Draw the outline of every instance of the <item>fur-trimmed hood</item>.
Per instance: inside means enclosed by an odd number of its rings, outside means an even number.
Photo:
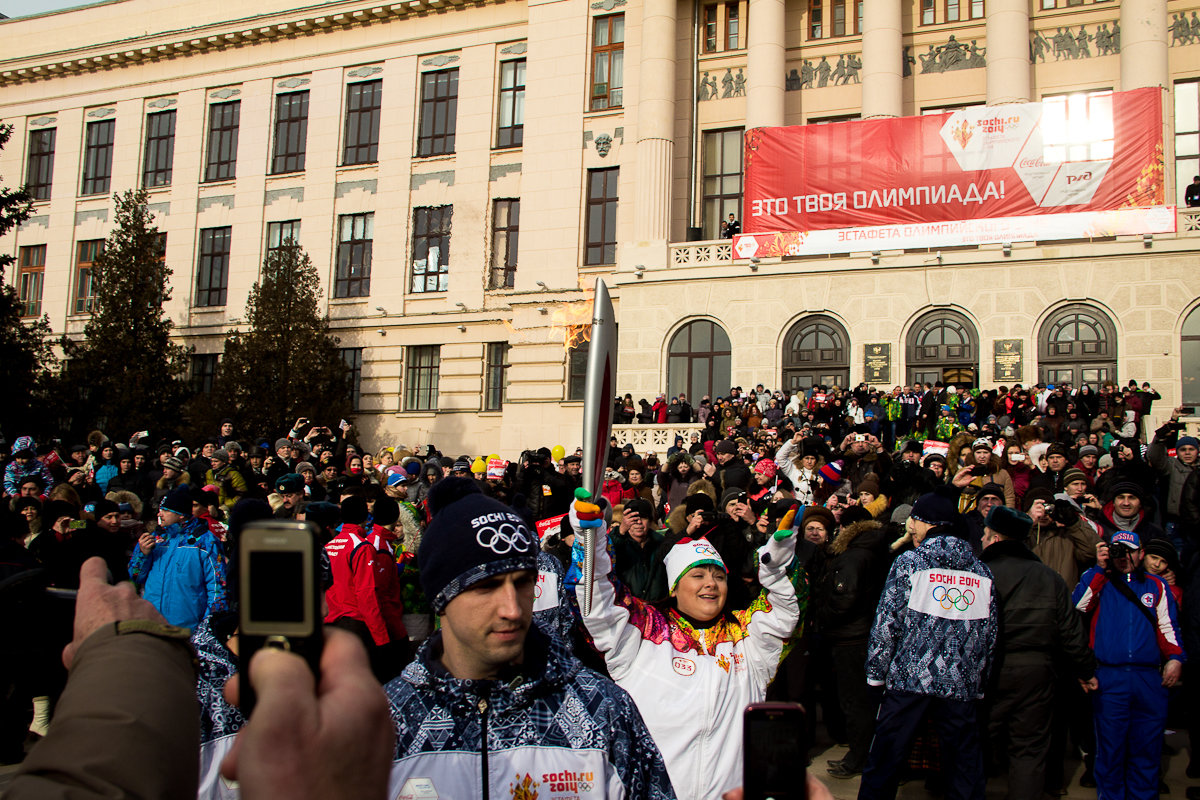
[[[677,534],[682,532],[687,528],[683,503],[675,506],[668,515],[665,522],[671,532]],[[717,495],[715,487],[708,478],[703,477],[689,484],[686,495],[690,496],[696,493],[704,493],[712,499],[715,508],[717,501]]]
[[[874,520],[864,520],[842,528],[827,550],[829,556],[835,556],[845,552],[854,544],[869,547],[877,543],[884,537],[885,524]]]
[[[960,432],[951,439],[947,456],[949,465],[949,471],[952,475],[964,466],[974,463],[963,460],[964,455],[973,457],[973,444],[978,436],[972,432]],[[1003,466],[1001,459],[992,451],[989,459],[988,468],[988,475],[995,475]]]

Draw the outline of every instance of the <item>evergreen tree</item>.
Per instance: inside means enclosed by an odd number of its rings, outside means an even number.
[[[240,436],[269,437],[286,431],[299,416],[308,416],[315,424],[333,426],[350,411],[348,372],[337,347],[339,340],[331,335],[328,318],[319,313],[322,296],[317,270],[301,247],[290,240],[283,247],[270,251],[264,262],[261,278],[251,289],[247,303],[245,332],[231,330],[226,337],[223,355],[215,377],[212,399],[197,398],[196,408],[209,410],[193,415],[197,421],[205,419],[205,430],[215,430],[219,417],[232,417]]]
[[[189,351],[171,340],[173,323],[164,313],[163,306],[170,298],[169,280],[172,273],[163,258],[164,239],[153,222],[144,190],[130,191],[115,197],[115,225],[92,268],[94,304],[82,341],[62,340],[67,364],[62,377],[64,401],[70,404],[71,430],[76,435],[91,427],[113,427],[114,438],[145,428],[159,436],[176,428],[189,392],[184,376]]]
[[[43,434],[52,429],[55,423],[45,411],[45,400],[50,372],[56,363],[51,344],[51,330],[47,316],[28,323],[22,319],[23,309],[17,290],[6,278],[15,260],[12,255],[0,254],[0,387],[0,426],[10,438],[25,433]],[[32,198],[24,188],[14,189],[0,186],[0,238],[31,216]],[[0,152],[12,135],[12,125],[2,125],[0,129]]]

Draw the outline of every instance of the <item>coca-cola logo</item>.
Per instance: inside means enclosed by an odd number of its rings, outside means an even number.
[[[675,657],[672,661],[673,670],[679,675],[687,677],[693,675],[696,669],[695,663],[689,659],[681,657]]]
[[[1019,165],[1020,168],[1037,168],[1046,166],[1043,158],[1039,156],[1039,157],[1020,160]]]

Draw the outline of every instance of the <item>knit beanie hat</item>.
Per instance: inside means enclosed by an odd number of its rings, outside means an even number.
[[[684,501],[684,508],[685,516],[689,516],[698,510],[705,511],[714,511],[715,507],[711,498],[707,495],[701,492],[696,492],[686,497]]]
[[[819,471],[819,475],[825,482],[836,484],[841,482],[842,478],[843,461],[839,460],[823,465]]]
[[[92,511],[93,518],[99,521],[102,517],[112,513],[119,513],[119,508],[116,502],[106,499],[100,499],[94,505]]]
[[[823,524],[827,534],[832,538],[837,529],[838,524],[832,512],[823,506],[813,505],[805,507],[800,525],[801,532],[811,522],[815,521]]]
[[[439,615],[457,595],[479,582],[504,573],[536,569],[539,539],[527,526],[524,519],[503,503],[482,494],[475,480],[451,477],[441,480],[430,489],[428,505],[433,517],[426,529],[418,551],[419,575],[421,586],[434,612]]]
[[[1190,436],[1182,436],[1177,439],[1176,448],[1185,446],[1200,447],[1200,439]]]
[[[1098,447],[1090,444],[1086,444],[1079,448],[1078,453],[1078,457],[1081,458],[1088,455],[1098,456],[1100,455],[1100,451]]]
[[[1076,481],[1082,481],[1085,483],[1089,483],[1086,475],[1083,471],[1076,468],[1070,468],[1065,471],[1063,478],[1063,486],[1065,487]]]
[[[192,513],[192,493],[189,486],[185,485],[176,488],[166,495],[161,502],[160,508],[180,515],[186,517],[190,517]]]
[[[921,496],[917,500],[913,505],[910,518],[936,526],[955,522],[958,518],[957,498],[943,486],[939,489]]]
[[[1027,491],[1023,498],[1023,509],[1027,514],[1037,500],[1041,500],[1048,505],[1052,505],[1054,501],[1054,495],[1050,490],[1039,487]]]
[[[1005,501],[1005,497],[1003,487],[995,482],[990,482],[983,485],[976,494],[976,502],[986,496],[994,496],[999,498],[1003,505]]]
[[[721,454],[736,455],[737,451],[737,446],[733,441],[726,439],[722,439],[714,444],[713,449],[714,453]]]
[[[694,567],[707,564],[715,565],[727,572],[729,571],[717,550],[705,537],[695,539],[685,538],[678,541],[666,554],[664,562],[670,592],[674,592],[684,574]]]
[[[773,479],[777,472],[777,464],[770,458],[760,458],[753,468],[756,473],[764,475],[767,479]]]
[[[1167,567],[1179,577],[1181,572],[1181,563],[1180,556],[1174,545],[1168,539],[1149,539],[1145,544],[1144,550],[1145,556],[1154,555],[1164,559],[1167,563]]]

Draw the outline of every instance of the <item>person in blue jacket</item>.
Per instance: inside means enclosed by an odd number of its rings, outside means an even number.
[[[1108,800],[1152,800],[1158,796],[1161,752],[1167,716],[1168,689],[1178,683],[1185,658],[1174,597],[1164,580],[1142,569],[1143,550],[1137,533],[1120,530],[1097,548],[1097,565],[1083,574],[1071,598],[1087,618],[1090,643],[1099,664],[1096,675],[1085,687],[1092,691],[1096,734],[1095,777],[1099,796]]]
[[[190,488],[184,486],[175,489],[165,496],[159,508],[157,529],[140,537],[129,564],[130,577],[143,591],[143,596],[173,625],[193,629],[210,614],[227,608],[225,564],[220,544],[205,521],[192,516],[192,497]]]

